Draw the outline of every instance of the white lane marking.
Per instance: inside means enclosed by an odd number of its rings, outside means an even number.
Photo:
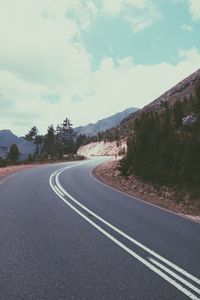
[[[58,187],[54,185],[54,189],[56,189],[56,191],[64,197],[65,195],[57,188]]]
[[[200,279],[199,279],[193,275],[181,268],[165,258],[160,255],[147,247],[133,238],[122,231],[99,216],[82,204],[71,195],[61,186],[58,178],[59,176],[64,170],[59,170],[61,171],[58,171],[55,177],[55,181],[60,191],[64,194],[80,207],[84,209],[86,211],[91,214],[96,218],[109,227],[133,243],[147,252],[160,260],[166,264],[173,268],[178,272],[189,278],[191,280],[200,285]]]
[[[164,266],[163,265],[152,258],[149,257],[149,260],[154,264],[159,267],[167,273],[174,277],[174,278],[178,280],[194,291],[199,294],[200,294],[200,289],[197,288],[187,281],[172,271],[168,268]]]
[[[160,276],[180,291],[191,299],[194,300],[198,300],[198,298],[188,290],[174,280],[172,279],[145,259],[141,257],[136,253],[130,249],[102,228],[91,220],[75,207],[70,203],[59,193],[57,191],[54,187],[53,183],[52,185],[53,174],[52,174],[49,180],[50,185],[51,187],[61,200],[66,204],[73,210],[89,223],[107,237],[128,253],[139,261],[154,272]]]

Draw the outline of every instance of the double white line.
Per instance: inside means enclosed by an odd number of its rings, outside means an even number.
[[[136,240],[105,220],[82,204],[66,191],[60,184],[59,179],[59,175],[66,170],[80,165],[85,163],[81,163],[75,165],[63,168],[53,173],[50,177],[49,182],[51,187],[61,200],[66,204],[84,219],[94,227],[108,238],[143,264],[176,288],[191,299],[196,300],[200,299],[200,279],[199,279],[160,255]],[[131,242],[136,245],[150,255],[147,259],[142,257],[133,251],[109,233],[93,221],[68,201],[67,198],[69,199],[79,207],[92,216]]]

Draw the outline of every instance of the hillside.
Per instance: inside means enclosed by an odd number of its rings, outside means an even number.
[[[143,108],[132,120],[132,133],[128,139],[128,144],[127,153],[121,164],[120,169],[122,173],[127,176],[133,173],[146,180],[158,184],[165,184],[178,185],[184,187],[193,187],[198,188],[200,185],[200,155],[199,157],[200,148],[200,70],[191,75],[148,105]],[[124,124],[131,121],[129,118]]]
[[[11,145],[13,144],[17,144],[18,147],[20,152],[20,160],[23,160],[27,158],[29,154],[34,154],[36,146],[31,142],[26,141],[24,138],[16,136],[9,130],[0,130],[0,158],[4,158],[9,150]]]
[[[130,135],[133,129],[133,122],[134,124],[136,118],[140,116],[143,113],[147,111],[156,111],[161,112],[164,108],[166,103],[168,103],[170,107],[171,106],[172,106],[178,101],[182,102],[186,100],[187,101],[188,100],[195,95],[195,88],[200,79],[200,69],[198,69],[198,70],[183,80],[167,91],[159,97],[147,105],[145,106],[140,110],[131,114],[122,121],[118,129],[124,137]]]
[[[76,127],[74,130],[77,135],[86,135],[87,137],[96,135],[100,132],[103,132],[114,127],[118,126],[121,122],[122,120],[126,118],[131,114],[139,110],[137,108],[132,107],[113,115],[107,118],[100,120],[93,124],[91,123],[85,126]]]
[[[191,214],[195,220],[199,220],[198,216],[200,211],[200,107],[200,69],[199,69],[139,111],[128,116],[118,127],[107,132],[107,136],[109,136],[127,139],[127,152],[120,162],[113,162],[109,164],[101,166],[95,170],[95,175],[101,180],[107,184],[122,191],[144,200],[166,208],[186,215],[191,218]]]
[[[140,118],[143,113],[151,112],[155,112],[159,113],[159,114],[165,110],[166,106],[172,107],[178,102],[183,103],[184,101],[189,102],[191,98],[195,96],[195,90],[196,86],[200,79],[200,68],[197,71],[189,76],[167,91],[162,95],[150,103],[140,110],[134,110],[131,114],[129,109],[124,112],[126,113],[120,113],[120,119],[118,117],[118,121],[123,117],[124,117],[121,121],[117,126],[113,126],[109,129],[106,130],[97,136],[93,131],[94,136],[91,138],[89,137],[82,142],[85,144],[90,144],[91,142],[91,147],[94,146],[94,142],[97,143],[98,141],[111,142],[115,141],[126,140],[131,137],[134,132],[135,124],[136,120]],[[98,128],[97,124],[103,124],[104,120],[102,120],[95,124],[91,124],[85,127],[83,131],[81,131],[85,133],[95,126]],[[188,118],[190,111],[186,109],[183,117]],[[119,115],[119,113],[105,120],[114,119]],[[128,116],[125,116],[127,112]],[[85,147],[81,149],[86,149]]]

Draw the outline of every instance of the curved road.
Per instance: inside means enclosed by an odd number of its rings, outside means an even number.
[[[41,299],[116,299],[141,299],[153,300],[200,299],[200,233],[200,224],[186,219],[133,198],[108,187],[97,181],[91,174],[91,170],[106,158],[99,158],[86,161],[42,166],[18,173],[0,184],[0,299],[6,300]]]

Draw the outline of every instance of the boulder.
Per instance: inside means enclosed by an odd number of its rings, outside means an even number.
[[[191,114],[187,115],[185,118],[183,118],[182,122],[184,126],[191,127],[192,127],[199,121],[197,117],[193,114]]]

